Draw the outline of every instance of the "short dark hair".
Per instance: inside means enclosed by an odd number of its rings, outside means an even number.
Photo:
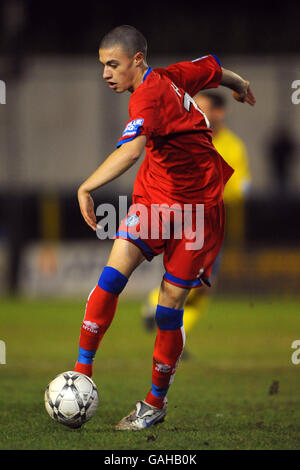
[[[207,97],[211,100],[212,106],[214,108],[226,108],[227,102],[226,103],[226,98],[222,95],[217,93],[211,92],[205,92],[201,94]]]
[[[133,57],[137,52],[142,52],[146,59],[147,51],[147,42],[143,34],[134,27],[129,25],[122,25],[117,27],[116,27],[107,33],[103,38],[100,43],[99,49],[104,48],[112,47],[120,44],[129,57]]]

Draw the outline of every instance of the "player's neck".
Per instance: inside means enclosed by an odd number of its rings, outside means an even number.
[[[131,88],[128,91],[132,93],[133,92],[137,89],[137,88],[143,81],[144,76],[146,73],[148,69],[148,66],[145,62],[138,71],[136,76],[133,82],[133,84]]]

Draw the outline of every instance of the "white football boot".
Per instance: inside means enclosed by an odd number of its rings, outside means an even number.
[[[138,401],[136,404],[136,409],[132,411],[129,415],[123,418],[115,427],[116,430],[129,430],[136,431],[144,429],[162,422],[164,421],[167,411],[167,400],[165,400],[164,408],[157,408],[148,404],[144,401]]]

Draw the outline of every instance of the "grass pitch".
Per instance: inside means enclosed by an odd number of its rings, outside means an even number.
[[[206,313],[187,339],[191,359],[180,363],[174,382],[169,391],[169,410],[165,424],[136,433],[114,431],[114,425],[133,408],[136,400],[144,398],[151,381],[151,358],[155,336],[141,329],[140,302],[120,301],[116,317],[105,337],[96,357],[94,379],[99,389],[100,405],[96,416],[80,430],[70,430],[51,420],[44,409],[43,394],[47,383],[58,373],[72,369],[77,356],[77,346],[85,302],[8,299],[2,299],[0,314],[0,339],[7,343],[7,365],[0,365],[0,449],[143,449],[147,450],[212,449],[300,449],[300,365],[293,365],[291,361],[293,340],[300,339],[299,311],[300,299],[276,299],[221,299],[215,298]]]

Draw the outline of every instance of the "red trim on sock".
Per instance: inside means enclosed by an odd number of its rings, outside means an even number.
[[[88,377],[92,377],[93,373],[93,364],[84,364],[77,361],[74,368],[74,371],[87,375]]]
[[[145,402],[157,408],[163,408],[164,404],[164,398],[155,397],[152,393],[150,389],[145,400]]]

